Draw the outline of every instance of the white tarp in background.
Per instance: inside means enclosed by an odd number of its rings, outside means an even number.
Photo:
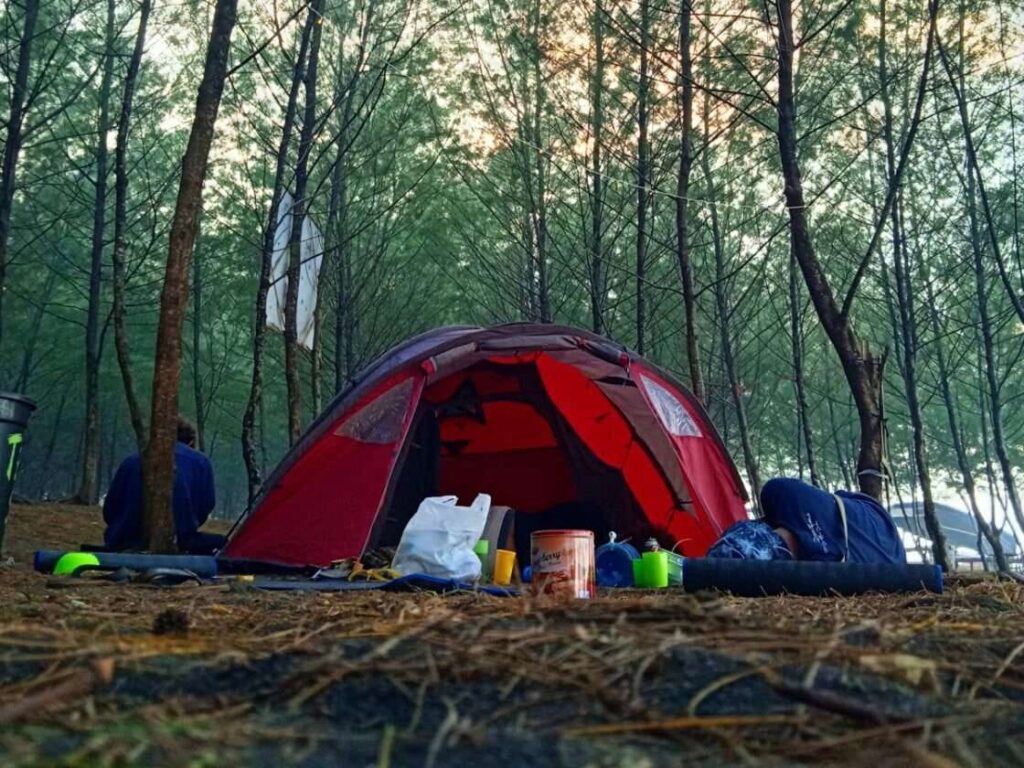
[[[314,336],[314,314],[317,300],[318,276],[324,254],[324,237],[311,218],[307,215],[303,220],[300,252],[302,265],[300,271],[297,312],[298,344],[307,349],[312,349]],[[285,311],[288,277],[289,247],[292,225],[292,196],[285,190],[280,204],[277,227],[275,231],[270,290],[267,297],[267,326],[283,332],[285,328]]]

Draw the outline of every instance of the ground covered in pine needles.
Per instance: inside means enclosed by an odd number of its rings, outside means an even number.
[[[818,763],[864,765],[1024,765],[1024,586],[1013,582],[957,581],[947,593],[838,599],[786,598],[741,599],[722,595],[618,591],[596,600],[557,604],[479,595],[262,593],[240,584],[164,588],[81,579],[60,581],[30,572],[32,549],[101,540],[99,512],[75,507],[28,506],[13,509],[5,552],[16,560],[0,569],[0,761],[4,765],[212,765],[397,766],[498,765],[631,766]]]

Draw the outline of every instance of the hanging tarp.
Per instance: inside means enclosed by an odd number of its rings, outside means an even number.
[[[317,301],[318,279],[324,251],[324,239],[321,232],[308,214],[304,219],[301,233],[300,256],[301,262],[297,309],[298,345],[312,350],[315,331],[314,315]],[[283,332],[285,328],[285,313],[287,293],[293,198],[286,190],[280,204],[277,226],[275,230],[270,289],[267,298],[267,327]]]

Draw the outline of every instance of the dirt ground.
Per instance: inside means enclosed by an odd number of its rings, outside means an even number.
[[[491,765],[571,766],[786,765],[799,764],[967,766],[1024,765],[1024,585],[989,580],[957,581],[947,593],[849,598],[734,598],[722,595],[620,590],[595,600],[560,604],[474,594],[264,593],[242,583],[167,588],[84,579],[56,579],[31,572],[31,551],[102,540],[98,509],[22,505],[12,510],[5,553],[16,561],[0,568],[0,764],[7,766],[221,765],[404,766]]]

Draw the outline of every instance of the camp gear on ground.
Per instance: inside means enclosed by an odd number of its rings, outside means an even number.
[[[606,587],[628,587],[633,585],[633,561],[640,557],[638,551],[630,544],[626,542],[618,542],[615,532],[610,532],[608,541],[597,548],[595,556],[598,585]]]
[[[758,520],[748,520],[739,522],[730,527],[716,543],[709,550],[706,557],[711,558],[769,561],[774,560],[792,560],[793,556],[782,537],[766,522]]]
[[[495,585],[506,586],[511,583],[512,575],[516,557],[516,553],[510,550],[500,549],[496,551],[496,554],[493,579]]]
[[[179,551],[185,554],[206,555],[214,554],[225,547],[227,539],[225,535],[198,531],[176,538]]]
[[[189,571],[202,578],[214,578],[217,574],[217,560],[209,556],[187,555],[164,555],[94,552],[71,552],[56,550],[38,550],[34,557],[34,567],[36,571],[61,575],[78,575],[86,570],[96,570],[113,571],[123,567],[137,572],[160,568],[179,569]]]
[[[684,557],[676,553],[663,550],[665,553],[667,561],[668,583],[671,586],[677,586],[682,584],[682,568]]]
[[[639,557],[632,561],[632,585],[638,588],[643,586],[645,580],[644,575],[644,565],[642,559]]]
[[[350,581],[365,581],[384,582],[393,580],[402,576],[395,568],[364,568],[361,563],[357,562],[356,565],[346,578]]]
[[[396,552],[392,567],[402,575],[425,574],[445,579],[472,582],[481,577],[481,560],[473,551],[481,536],[490,506],[491,498],[486,494],[478,494],[470,507],[460,507],[456,496],[432,497],[423,500],[419,508],[406,527]]]
[[[879,563],[871,564],[813,561],[778,561],[732,560],[716,558],[686,558],[683,567],[683,588],[689,592],[718,589],[742,596],[751,596],[789,594],[810,596],[853,595],[869,592],[915,592],[924,590],[941,594],[943,587],[942,567],[932,565]]]
[[[647,588],[664,588],[668,586],[668,559],[666,551],[654,551],[644,552],[642,556],[642,567],[641,571],[643,579],[642,587]]]
[[[535,595],[545,594],[555,596],[588,599],[596,595],[596,570],[594,558],[594,533],[588,530],[547,530],[534,532],[531,537],[532,590]]]
[[[209,554],[224,544],[224,536],[202,533],[198,530],[208,519],[215,506],[214,478],[212,465],[205,455],[181,442],[176,442],[174,457],[175,472],[172,505],[175,536],[179,551]],[[142,483],[141,456],[137,453],[125,458],[118,468],[104,501],[103,514],[107,526],[104,533],[105,547],[114,550],[142,549],[144,545],[142,526]]]
[[[586,331],[557,326],[516,324],[491,328],[444,328],[410,339],[371,364],[319,417],[271,475],[225,549],[227,557],[321,566],[343,557],[359,557],[366,548],[395,544],[416,504],[400,505],[407,488],[436,487],[435,495],[456,495],[465,500],[482,491],[526,517],[571,501],[603,519],[546,527],[587,528],[604,538],[611,528],[638,541],[655,534],[665,541],[686,541],[686,555],[701,555],[730,524],[745,517],[745,493],[736,469],[700,403],[667,375],[623,347]],[[435,443],[420,445],[420,427],[436,419]],[[434,461],[415,460],[425,450]],[[522,564],[529,554],[516,546]]]
[[[61,576],[68,575],[75,575],[84,570],[91,569],[95,569],[99,567],[99,560],[92,552],[69,552],[62,555],[53,566],[51,571],[53,575]]]
[[[2,551],[7,515],[23,447],[24,434],[32,413],[36,408],[35,402],[21,395],[10,393],[0,392],[0,551]]]
[[[260,577],[249,583],[236,587],[243,589],[257,589],[271,591],[333,592],[350,592],[375,590],[401,592],[415,592],[422,591],[442,593],[471,591],[501,597],[519,596],[519,591],[514,587],[486,586],[429,576],[424,574],[411,574],[388,581],[356,581],[325,579],[321,580]]]
[[[657,552],[660,551],[665,552],[667,560],[668,581],[669,585],[680,585],[682,582],[682,566],[683,556],[673,551],[663,550],[657,539],[652,537],[645,542],[645,551]]]
[[[531,540],[533,532],[545,530],[593,530],[595,541],[606,541],[611,532],[605,522],[606,516],[605,511],[598,505],[569,501],[538,512],[515,512],[515,547],[520,560],[524,562],[531,560]]]
[[[906,555],[898,529],[886,510],[878,501],[862,493],[839,491],[834,495],[796,479],[776,478],[765,483],[761,492],[761,501],[765,522],[773,528],[786,528],[799,542],[796,557],[802,560],[839,561],[844,559],[852,563],[906,563]]]
[[[485,539],[479,539],[474,546],[474,552],[480,560],[481,564],[481,581],[486,582],[490,580],[491,571],[488,568],[488,563],[490,548],[489,541]]]
[[[483,571],[486,575],[494,573],[496,553],[498,549],[515,547],[513,532],[515,515],[513,510],[509,507],[500,505],[492,505],[489,510],[483,533],[481,538],[487,540],[489,549]]]

